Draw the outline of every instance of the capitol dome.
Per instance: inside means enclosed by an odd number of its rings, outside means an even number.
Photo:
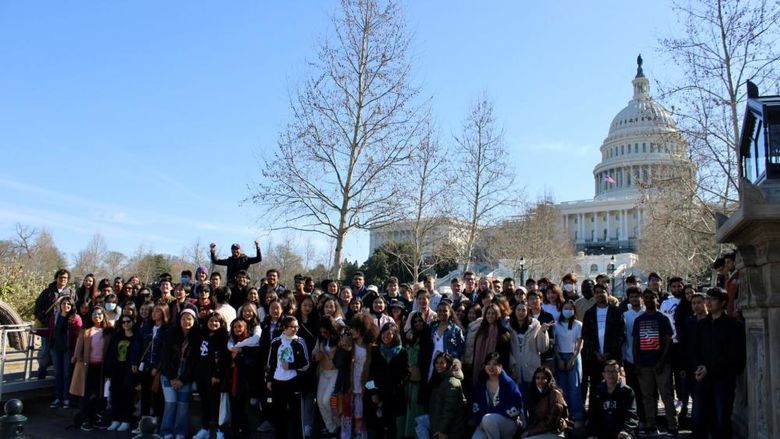
[[[632,81],[634,95],[625,108],[618,112],[611,122],[608,133],[601,147],[602,160],[594,167],[595,199],[601,199],[618,197],[633,198],[638,195],[641,184],[652,180],[654,176],[667,175],[683,161],[687,160],[687,146],[682,138],[670,113],[661,105],[653,100],[649,92],[649,80],[645,77],[642,67],[643,60],[640,55],[637,59],[637,72]]]
[[[667,110],[653,100],[647,93],[634,97],[625,108],[618,113],[613,120],[610,126],[608,137],[630,134],[637,131],[645,131],[656,129],[677,131],[676,123]]]

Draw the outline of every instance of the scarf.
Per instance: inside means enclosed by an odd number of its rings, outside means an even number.
[[[495,351],[496,343],[497,341],[498,323],[490,325],[489,326],[487,333],[482,335],[482,337],[478,337],[475,341],[476,346],[472,375],[473,383],[477,383],[484,361],[487,355]]]
[[[239,387],[238,378],[238,369],[235,355],[232,362],[232,376],[231,395],[236,396]],[[249,337],[248,331],[245,331],[243,335],[239,336],[234,334],[234,342],[237,343]]]
[[[380,346],[380,352],[382,356],[387,363],[390,363],[393,358],[400,352],[401,348],[400,344],[389,346],[383,343]]]

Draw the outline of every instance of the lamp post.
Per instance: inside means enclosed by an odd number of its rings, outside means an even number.
[[[611,294],[614,290],[614,284],[615,262],[615,257],[613,254],[610,259],[610,263],[607,266],[607,272],[610,278],[610,292]]]
[[[524,266],[525,262],[524,257],[521,257],[519,261],[520,263],[520,286],[525,286],[524,271]]]

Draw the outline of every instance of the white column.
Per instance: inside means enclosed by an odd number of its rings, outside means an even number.
[[[622,216],[623,220],[622,225],[622,231],[621,235],[623,240],[628,240],[628,209],[624,209],[623,212]]]
[[[607,233],[605,239],[605,241],[609,241],[610,239],[611,232],[610,228],[611,220],[610,215],[610,211],[607,211],[606,214],[606,227]]]

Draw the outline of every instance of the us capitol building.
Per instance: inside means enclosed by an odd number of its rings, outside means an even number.
[[[601,160],[593,169],[594,199],[562,202],[555,206],[561,211],[563,226],[568,238],[575,244],[577,255],[573,269],[578,274],[592,277],[599,273],[608,273],[607,265],[614,262],[616,277],[634,272],[643,228],[648,222],[647,213],[640,203],[644,192],[652,198],[651,182],[656,178],[684,170],[696,172],[689,158],[688,148],[670,113],[650,96],[650,84],[642,69],[642,59],[640,55],[637,59],[637,73],[633,80],[633,96],[626,106],[612,119],[607,136],[601,145]],[[408,220],[385,228],[372,230],[370,234],[370,253],[386,242],[411,240],[411,224]],[[447,219],[437,226],[433,233],[443,242],[459,242],[465,240],[458,232],[458,219]],[[501,261],[492,273],[509,275],[518,268]],[[432,248],[424,251],[432,252]]]
[[[578,254],[576,271],[586,275],[606,271],[607,257],[597,255],[615,255],[615,264],[624,269],[633,267],[643,227],[647,222],[646,212],[641,206],[642,188],[655,179],[684,168],[693,169],[689,158],[687,145],[680,134],[670,113],[650,96],[649,81],[643,73],[641,55],[637,59],[637,72],[633,81],[633,97],[611,122],[608,134],[601,146],[601,160],[593,169],[595,195],[593,199],[563,202],[556,205],[561,211],[564,229],[576,247]]]

